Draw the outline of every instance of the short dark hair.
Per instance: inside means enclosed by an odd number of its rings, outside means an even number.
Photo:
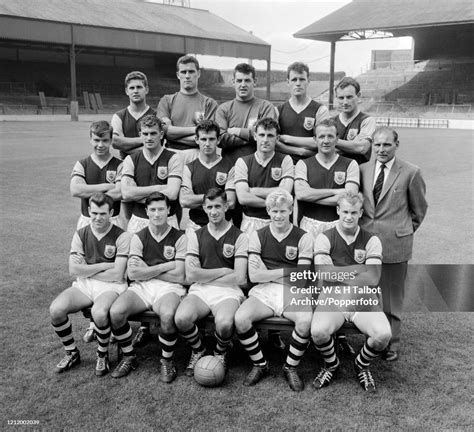
[[[109,211],[113,209],[114,203],[112,197],[108,195],[101,192],[97,192],[92,195],[89,199],[89,208],[93,202],[95,204],[99,207],[104,206],[102,205],[107,204],[109,208]]]
[[[141,118],[138,123],[138,129],[140,132],[143,127],[147,127],[152,128],[158,126],[159,131],[162,131],[162,125],[159,119],[153,114],[148,114]]]
[[[344,77],[335,87],[334,91],[336,92],[339,89],[343,89],[349,86],[353,86],[355,88],[356,94],[360,94],[360,85],[354,78],[350,77]]]
[[[280,130],[279,123],[274,119],[270,117],[266,117],[257,121],[254,127],[255,132],[256,131],[258,127],[262,127],[265,130],[275,129],[277,134],[280,134]]]
[[[256,72],[255,68],[251,65],[246,63],[240,63],[235,66],[233,75],[235,78],[236,73],[239,72],[245,74],[251,74],[253,79],[255,80],[256,76]]]
[[[147,77],[143,72],[137,71],[133,71],[129,73],[128,73],[125,78],[125,87],[127,88],[128,85],[131,80],[141,80],[145,86],[146,87],[148,87],[148,82]]]
[[[295,62],[291,64],[290,64],[287,69],[287,77],[289,80],[290,72],[293,71],[299,73],[307,72],[306,73],[309,80],[310,71],[309,73],[309,68],[305,63],[301,62]]]
[[[181,57],[177,60],[176,67],[176,71],[179,71],[179,66],[180,64],[184,64],[193,63],[198,71],[200,70],[200,66],[198,61],[195,56],[190,55],[186,55]]]
[[[215,121],[211,120],[204,120],[199,123],[198,124],[195,129],[195,134],[199,139],[199,132],[208,133],[212,131],[216,131],[216,137],[219,138],[220,134],[220,128],[218,124]]]
[[[220,188],[214,187],[215,188],[210,188],[204,195],[202,203],[204,204],[206,200],[214,200],[218,198],[220,198],[225,202],[227,202],[227,195],[225,190]]]
[[[314,136],[316,136],[316,132],[317,128],[321,126],[329,128],[330,127],[334,127],[336,130],[336,136],[338,136],[338,133],[337,124],[335,120],[331,118],[327,118],[329,119],[325,119],[314,125],[313,132]]]
[[[165,201],[167,207],[169,208],[170,206],[170,202],[168,197],[164,194],[160,192],[155,192],[151,194],[145,199],[145,206],[146,208],[153,202]]]
[[[113,129],[109,122],[108,122],[104,120],[100,120],[102,121],[97,121],[92,123],[89,130],[90,132],[90,137],[92,137],[92,133],[93,134],[101,138],[102,138],[107,135],[112,139]]]

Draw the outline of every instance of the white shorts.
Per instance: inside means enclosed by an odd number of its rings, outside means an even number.
[[[256,298],[265,305],[274,311],[274,316],[282,316],[285,309],[284,300],[284,295],[283,286],[284,285],[272,282],[268,282],[266,283],[262,283],[255,286],[249,291],[248,296],[252,296]]]
[[[242,216],[241,231],[242,231],[248,235],[257,230],[267,226],[270,225],[270,219],[263,219],[254,217],[250,217],[244,214]]]
[[[142,218],[135,215],[132,215],[127,228],[127,232],[134,234],[145,228],[149,225],[149,218]],[[179,230],[179,226],[176,215],[167,217],[167,221],[169,225]]]
[[[227,287],[217,286],[210,284],[206,284],[196,283],[191,285],[188,292],[188,295],[192,294],[197,296],[205,303],[213,313],[213,308],[221,302],[225,300],[231,299],[235,299],[240,305],[244,299],[244,295],[242,291],[239,287]]]
[[[342,312],[344,317],[345,321],[349,323],[353,323],[355,318],[358,313],[353,311],[351,312]]]
[[[181,298],[186,294],[186,289],[182,285],[156,279],[152,279],[147,281],[134,281],[130,286],[128,290],[134,292],[145,304],[148,310],[152,310],[155,303],[166,294],[174,293]]]
[[[78,220],[76,230],[78,230],[90,224],[90,217],[87,217],[81,214]],[[115,216],[110,218],[110,222],[115,225],[120,227],[119,223],[118,222],[118,216]]]
[[[321,233],[336,226],[338,221],[338,220],[328,222],[326,221],[321,221],[303,216],[303,217],[300,223],[300,228],[307,232],[311,234],[314,240]]]
[[[97,280],[90,278],[77,278],[77,280],[73,282],[72,286],[78,289],[85,295],[93,302],[102,294],[106,292],[114,292],[119,295],[126,291],[128,287],[126,282],[121,283],[111,282],[106,282]]]

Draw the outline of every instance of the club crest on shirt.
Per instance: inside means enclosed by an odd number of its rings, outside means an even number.
[[[285,254],[286,258],[290,260],[294,260],[296,259],[298,254],[298,250],[297,247],[291,246],[286,246]]]
[[[281,179],[282,175],[282,168],[278,167],[273,168],[272,166],[271,171],[271,176],[273,180],[278,181]]]
[[[346,179],[346,173],[342,171],[335,171],[334,174],[334,182],[338,185],[343,185]]]
[[[218,185],[221,186],[225,184],[227,180],[227,173],[221,172],[216,172],[216,176],[215,180]]]
[[[347,140],[353,140],[357,137],[358,133],[358,130],[356,129],[349,129],[347,136]]]
[[[223,246],[223,256],[226,258],[231,258],[234,254],[235,246],[233,245],[224,243]]]
[[[105,245],[104,254],[105,257],[109,259],[114,258],[116,251],[116,246],[114,245]]]
[[[174,258],[175,256],[175,247],[167,245],[164,246],[163,254],[166,259],[170,260]]]
[[[315,122],[315,118],[309,117],[305,117],[304,120],[303,126],[306,130],[311,131],[314,126]]]
[[[247,127],[249,129],[253,129],[258,119],[256,118],[250,118],[249,120],[248,118]]]
[[[163,180],[167,178],[168,172],[168,167],[166,166],[159,166],[157,169],[157,175],[160,180]]]
[[[354,251],[354,258],[357,263],[361,264],[365,262],[366,258],[366,250],[356,249]]]
[[[107,182],[111,183],[115,182],[116,176],[116,171],[114,170],[107,170],[106,173],[106,178]]]

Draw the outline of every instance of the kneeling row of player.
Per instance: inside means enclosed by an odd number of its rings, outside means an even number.
[[[101,193],[93,195],[89,202],[91,223],[74,234],[69,262],[70,273],[78,279],[54,300],[50,308],[52,323],[66,350],[66,355],[55,368],[57,372],[66,371],[80,362],[80,355],[73,338],[69,314],[91,306],[98,346],[95,374],[101,376],[109,371],[108,349],[111,332],[115,337],[124,355],[112,373],[113,378],[123,377],[137,367],[128,317],[152,309],[160,318],[160,341],[162,352],[160,378],[163,382],[172,382],[178,373],[173,359],[178,333],[191,346],[192,352],[185,374],[192,377],[195,364],[204,354],[204,346],[196,322],[212,313],[215,318],[215,353],[227,367],[227,352],[235,330],[254,366],[244,381],[244,385],[253,386],[268,373],[268,363],[260,349],[259,338],[253,323],[272,316],[283,316],[295,323],[283,372],[292,390],[301,391],[304,385],[296,370],[312,338],[325,363],[312,383],[318,389],[330,384],[335,377],[339,364],[335,349],[333,335],[346,320],[352,322],[369,337],[353,363],[360,383],[365,391],[375,391],[375,383],[368,365],[386,348],[391,336],[390,326],[383,312],[335,312],[313,311],[311,305],[303,302],[296,308],[290,306],[290,296],[284,296],[283,268],[304,265],[315,264],[331,265],[335,273],[343,271],[352,274],[352,279],[337,283],[351,285],[377,285],[380,276],[381,244],[378,238],[364,231],[358,226],[363,200],[362,195],[347,193],[338,202],[339,221],[336,227],[320,235],[314,243],[310,235],[289,222],[294,200],[287,191],[278,189],[267,196],[266,205],[271,224],[253,233],[250,238],[225,219],[227,204],[225,192],[219,189],[210,189],[203,199],[203,207],[209,218],[209,224],[188,235],[186,252],[186,235],[168,225],[169,202],[165,195],[157,193],[146,199],[146,210],[150,221],[149,226],[132,236],[110,223],[112,199]],[[251,282],[256,283],[245,298],[239,286],[246,282],[247,272]],[[128,288],[125,279],[126,269],[132,283]],[[186,293],[183,283],[191,285]]]

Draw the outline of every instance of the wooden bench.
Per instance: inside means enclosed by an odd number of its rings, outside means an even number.
[[[258,330],[269,330],[292,331],[294,327],[294,323],[291,321],[283,317],[272,317],[260,321],[254,324],[254,327]],[[146,311],[141,314],[130,316],[127,321],[140,322],[145,322],[159,326],[159,318],[153,311]],[[200,328],[207,330],[214,330],[214,317],[210,315],[197,323]],[[345,334],[358,334],[361,332],[351,323],[345,322],[341,329]],[[89,319],[91,318],[91,308],[87,308],[82,310],[84,316]]]

